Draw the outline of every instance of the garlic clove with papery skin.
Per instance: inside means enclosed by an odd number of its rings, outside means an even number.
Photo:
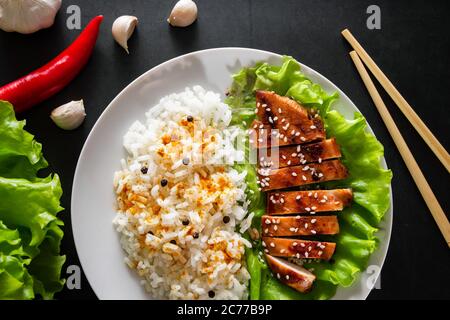
[[[134,16],[125,15],[116,19],[113,24],[112,28],[112,32],[113,36],[117,43],[125,49],[128,54],[129,54],[128,46],[127,42],[133,33],[138,23],[138,19]]]
[[[66,130],[73,130],[79,127],[83,122],[86,116],[83,100],[78,101],[72,101],[57,108],[53,110],[50,116],[51,118],[59,128]]]
[[[179,27],[186,27],[192,24],[197,18],[198,11],[197,6],[194,1],[190,0],[179,0],[174,6],[168,19],[167,20],[172,26]]]
[[[37,31],[41,29],[47,28],[53,25],[56,14],[61,6],[61,0],[0,0],[0,29],[9,32],[18,32],[24,34],[29,34]]]

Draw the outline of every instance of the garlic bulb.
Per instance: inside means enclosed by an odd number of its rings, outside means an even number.
[[[61,0],[0,0],[0,29],[9,32],[17,32],[25,34],[32,33],[44,28],[47,28],[53,25],[56,14],[61,6]]]
[[[125,15],[116,19],[113,24],[112,29],[112,33],[114,38],[120,46],[122,46],[126,51],[129,55],[128,45],[127,42],[133,33],[137,24],[138,24],[138,19],[133,16]]]
[[[50,116],[57,126],[65,130],[72,130],[78,128],[82,124],[84,120],[86,115],[83,100],[78,101],[72,101],[57,108],[53,110]]]
[[[175,5],[171,12],[170,16],[167,20],[172,26],[179,27],[186,27],[192,24],[197,18],[197,7],[195,3],[191,0],[179,0]]]

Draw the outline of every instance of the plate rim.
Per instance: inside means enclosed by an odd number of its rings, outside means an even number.
[[[246,50],[244,51],[256,52],[281,58],[287,55],[284,55],[266,50],[244,47],[217,47],[193,51],[177,56],[163,62],[149,69],[134,79],[119,92],[111,101],[101,113],[90,130],[78,157],[73,179],[71,191],[70,216],[71,228],[77,256],[84,274],[92,290],[98,299],[102,300],[94,287],[91,283],[89,276],[84,270],[82,259],[79,253],[79,244],[77,244],[74,219],[74,196],[77,192],[75,187],[78,183],[80,168],[82,160],[86,157],[86,148],[92,138],[93,134],[111,108],[114,103],[122,97],[128,89],[135,85],[149,74],[155,72],[159,69],[176,61],[181,60],[196,55],[208,52],[219,51]],[[385,230],[386,233],[384,247],[385,252],[380,260],[379,271],[375,278],[374,276],[373,286],[367,290],[367,294],[362,300],[366,300],[379,278],[389,251],[391,237],[392,235],[394,212],[394,202],[392,190],[392,181],[389,186],[390,201],[390,205],[383,217],[384,220],[389,213],[390,215],[390,222]],[[344,96],[361,115],[362,113],[357,106],[336,84],[314,69],[297,60],[301,66],[302,69],[306,69],[308,73],[312,74],[317,77],[322,78],[329,82],[336,88],[340,98]],[[384,154],[380,161],[384,169],[389,169]],[[366,118],[367,130],[378,139]],[[375,252],[371,254],[371,259],[376,251],[382,250],[380,243]],[[356,281],[361,281],[361,275],[367,268],[358,275],[359,279]]]

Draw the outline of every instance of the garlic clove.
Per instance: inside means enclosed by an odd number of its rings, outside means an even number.
[[[62,0],[0,0],[0,29],[1,29],[7,32],[18,32],[24,34],[29,34],[48,27],[52,26],[56,15],[61,6]]]
[[[179,27],[186,27],[192,24],[197,18],[198,10],[196,5],[194,1],[190,0],[179,0],[175,5],[171,12],[170,16],[167,20],[172,26]]]
[[[59,128],[66,130],[73,130],[79,127],[83,122],[86,116],[83,100],[78,101],[72,101],[57,108],[53,110],[50,116],[51,118]]]
[[[115,20],[112,26],[112,34],[117,43],[125,49],[128,54],[129,54],[128,46],[127,42],[132,35],[138,23],[138,19],[134,16],[125,15],[120,17]]]

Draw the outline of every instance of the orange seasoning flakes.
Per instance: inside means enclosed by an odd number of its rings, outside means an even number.
[[[207,193],[212,193],[216,191],[214,184],[209,177],[206,178],[202,177],[201,176],[200,181],[201,188],[207,191],[209,192]]]
[[[216,182],[208,177],[206,178],[200,177],[200,182],[201,188],[205,190],[209,193],[223,192],[226,189],[231,187],[230,181],[223,176],[219,176]]]
[[[227,188],[231,188],[229,180],[224,177],[225,176],[220,176],[218,180],[219,188],[220,188],[219,191],[223,191]]]
[[[227,247],[227,243],[224,241],[218,241],[220,242],[215,242],[211,244],[209,244],[210,249],[214,250],[215,251],[225,251]]]
[[[166,145],[170,143],[172,139],[172,137],[170,135],[166,134],[164,134],[161,138],[164,145]]]
[[[145,238],[146,240],[146,235],[139,235],[138,240],[138,242],[141,248],[142,248],[146,247]]]
[[[182,182],[181,182],[176,185],[176,194],[178,198],[183,198],[184,196],[184,195],[186,188],[185,184]]]
[[[222,166],[218,166],[217,168],[216,166],[216,171],[220,173],[224,173],[225,172],[225,168]]]
[[[160,157],[164,157],[165,156],[165,152],[163,148],[159,148],[157,151],[157,153]]]

